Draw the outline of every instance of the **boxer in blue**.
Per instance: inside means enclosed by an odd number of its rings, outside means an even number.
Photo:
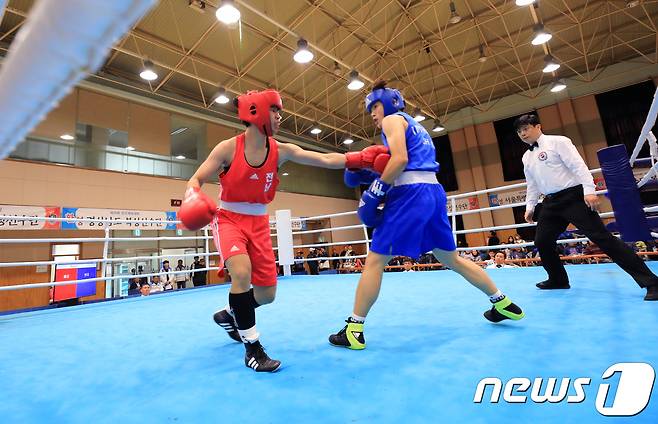
[[[353,171],[346,168],[345,183],[352,186],[372,181],[368,190],[363,193],[359,206],[358,215],[364,224],[374,228],[371,247],[356,292],[353,312],[343,329],[329,337],[329,342],[333,345],[355,349],[364,349],[366,344],[363,329],[366,316],[378,297],[384,268],[392,256],[406,256],[416,258],[430,250],[440,262],[459,274],[489,297],[492,307],[483,314],[490,322],[499,322],[506,319],[519,320],[524,317],[524,312],[500,291],[482,268],[470,261],[460,257],[457,253],[447,213],[447,198],[443,188],[436,178],[439,166],[435,159],[435,148],[428,132],[409,115],[403,112],[405,104],[399,91],[387,87],[384,81],[375,84],[372,92],[366,98],[366,108],[378,128],[382,130],[382,142],[390,151],[390,158],[386,164],[381,164],[381,158],[374,164],[377,171],[381,171],[381,177],[363,170]],[[384,202],[384,209],[378,208]]]

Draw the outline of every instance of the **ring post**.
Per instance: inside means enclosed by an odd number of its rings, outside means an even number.
[[[276,224],[277,241],[279,260],[279,264],[283,266],[284,272],[284,276],[291,276],[291,266],[294,262],[293,241],[291,218],[291,210],[278,210],[275,212]]]

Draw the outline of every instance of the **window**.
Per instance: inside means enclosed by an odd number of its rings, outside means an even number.
[[[446,192],[454,191],[458,190],[458,184],[455,172],[453,157],[450,142],[448,135],[445,135],[433,138],[433,142],[436,150],[436,160],[440,165],[439,171],[437,174],[437,178],[444,188]]]
[[[630,157],[649,111],[656,88],[652,80],[640,83],[597,95],[595,97],[603,125],[608,146],[624,144]],[[640,153],[639,157],[649,157],[649,146],[646,142]],[[658,125],[654,125],[652,132],[657,135]]]
[[[525,179],[522,160],[523,155],[527,149],[527,145],[521,141],[517,134],[513,124],[519,115],[494,122],[494,127],[497,139],[503,171],[504,181],[512,181]],[[537,113],[532,111],[526,113]]]
[[[121,131],[109,128],[104,128],[97,126],[84,123],[76,123],[76,141],[86,142],[101,146],[105,146],[105,145],[122,148],[128,148],[128,133],[125,131]]]
[[[206,123],[177,115],[171,115],[170,125],[171,143],[171,152],[172,156],[178,159],[190,159],[195,160],[203,158],[206,154],[207,149],[206,144]]]

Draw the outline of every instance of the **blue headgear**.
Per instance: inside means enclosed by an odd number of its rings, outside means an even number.
[[[375,102],[380,101],[384,108],[384,115],[387,116],[395,113],[405,108],[405,103],[401,94],[398,90],[389,88],[383,88],[374,90],[366,96],[365,102],[366,106],[366,110],[370,113],[371,109]]]

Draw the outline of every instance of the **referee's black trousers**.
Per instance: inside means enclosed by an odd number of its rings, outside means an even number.
[[[557,251],[556,241],[559,235],[567,229],[569,223],[572,223],[636,281],[641,288],[658,284],[658,276],[652,273],[643,261],[625,243],[608,232],[597,213],[591,210],[584,201],[583,188],[579,185],[561,191],[545,198],[539,214],[535,239],[535,243],[541,257],[542,264],[548,275],[550,283],[558,285],[565,284],[569,281],[566,271]]]

